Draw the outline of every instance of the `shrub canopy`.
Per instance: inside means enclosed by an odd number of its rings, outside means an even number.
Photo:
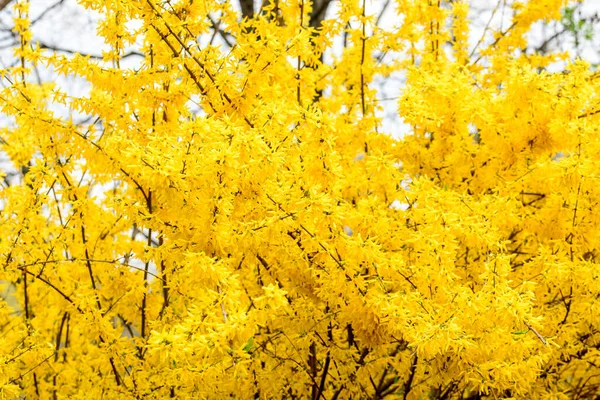
[[[598,77],[584,61],[569,62],[563,73],[547,73],[546,66],[567,56],[558,53],[532,54],[522,52],[532,23],[559,18],[565,0],[537,0],[512,4],[512,22],[470,55],[468,9],[466,1],[395,0],[393,24],[383,28],[366,1],[341,0],[320,20],[309,0],[266,2],[260,10],[244,10],[244,20],[229,1],[81,0],[80,4],[102,15],[98,31],[110,48],[101,59],[48,52],[32,40],[27,2],[15,3],[16,65],[2,70],[1,111],[10,122],[0,129],[1,147],[23,179],[7,179],[0,192],[0,277],[15,294],[0,306],[0,387],[4,396],[91,398],[304,398],[321,399],[401,397],[405,399],[499,397],[582,398],[599,392],[600,336],[599,202]],[[398,76],[405,80],[397,92],[397,111],[408,127],[405,136],[394,139],[382,130],[380,98],[374,82],[381,76]],[[33,71],[40,65],[58,76],[85,79],[90,90],[76,96],[58,83],[36,82]],[[124,65],[130,48],[138,54],[136,63]]]

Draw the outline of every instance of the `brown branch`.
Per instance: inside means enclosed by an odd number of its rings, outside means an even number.
[[[319,28],[322,22],[325,18],[327,10],[332,1],[333,0],[313,0],[313,6],[312,11],[310,15],[309,25],[314,28]]]
[[[365,86],[363,69],[365,58],[366,48],[365,44],[366,40],[366,25],[365,21],[366,13],[366,0],[363,0],[362,5],[362,16],[361,14],[363,20],[362,25],[361,48],[360,74],[360,90],[361,100],[362,116],[364,117],[366,113],[365,94],[364,86]]]
[[[240,5],[242,13],[242,19],[246,18],[251,19],[254,17],[254,1],[252,0],[239,0]]]
[[[410,368],[410,373],[409,377],[404,386],[404,387],[403,399],[406,400],[408,398],[408,394],[410,393],[416,372],[418,360],[418,356],[416,353]]]
[[[56,339],[55,349],[54,356],[54,363],[58,362],[59,353],[61,336],[66,322],[70,314],[66,311],[63,315],[59,328]],[[57,387],[57,373],[55,373],[53,379],[53,383],[54,387],[53,392],[53,400],[58,398],[56,387]],[[65,345],[66,348],[66,342]]]
[[[233,104],[231,98],[217,85],[215,77],[212,74],[206,67],[192,52],[182,39],[175,33],[171,27],[155,7],[150,0],[146,0],[157,18],[161,19],[163,22],[170,35],[174,37],[181,47],[200,68],[206,75],[222,97],[226,100],[229,105]],[[175,57],[180,58],[180,54],[167,39],[166,35],[163,34],[153,23],[152,26],[157,32],[161,38],[168,46]],[[207,93],[203,86],[192,71],[183,60],[182,64],[184,68],[200,89],[203,94]],[[250,128],[254,128],[254,124],[249,120],[247,116],[243,116],[243,119]],[[211,107],[214,109],[211,103]]]
[[[31,326],[31,316],[29,300],[28,283],[26,269],[23,269],[24,298],[25,320],[26,325],[27,329],[27,336],[31,336],[32,329]],[[34,371],[33,376],[34,384],[36,395],[39,396],[39,387],[36,374]]]
[[[296,76],[297,82],[297,102],[299,106],[302,106],[301,97],[301,78],[300,74],[301,68],[301,57],[302,56],[298,55],[297,60],[297,72]],[[300,0],[300,30],[304,29],[303,28],[304,22],[304,0]]]
[[[219,34],[224,41],[230,48],[233,47],[233,43],[230,41],[228,36],[229,34],[220,28],[221,23],[221,19],[216,22],[208,15],[207,17],[213,26],[214,32],[214,33],[209,43],[212,45],[216,36],[217,32]]]
[[[590,116],[596,115],[596,114],[600,113],[600,109],[596,109],[596,110],[588,112],[589,113],[582,114],[576,117],[579,119],[586,118]]]
[[[310,370],[310,374],[312,378],[313,382],[311,393],[311,400],[318,400],[318,385],[316,381],[317,375],[316,345],[313,341],[309,348],[309,352],[308,363]]]
[[[396,377],[391,377],[386,380],[387,375],[390,371],[390,365],[388,364],[384,370],[377,385],[369,375],[369,379],[372,385],[375,390],[374,399],[382,399],[386,396],[386,392],[396,383]],[[393,390],[396,388],[392,388],[392,392]]]
[[[55,360],[53,361],[57,362],[58,360],[60,345],[60,341],[65,324],[66,321],[69,316],[69,312],[65,311],[62,318],[56,338],[55,351]]]
[[[73,300],[60,289],[53,284],[42,276],[37,276],[37,274],[33,274],[32,272],[28,271],[25,269],[23,269],[24,272],[40,280],[54,290],[73,306],[82,314],[84,313],[83,310],[76,305]]]
[[[165,310],[169,307],[170,301],[170,289],[168,283],[166,272],[166,266],[164,260],[161,259],[161,273],[162,277],[161,279],[163,299],[163,304],[161,308],[160,315],[161,319],[164,314]],[[163,242],[162,237],[159,239],[159,243],[161,246]]]
[[[97,292],[97,288],[94,276],[89,254],[89,252],[86,245],[87,243],[85,229],[83,222],[83,215],[84,214],[80,213],[81,221],[81,230],[82,240],[85,250],[86,261],[86,265],[90,279],[96,298],[96,304],[99,310],[103,309],[100,302],[100,298]]]
[[[547,342],[545,338],[534,328],[526,321],[524,321],[524,323],[527,327],[527,328],[533,332],[544,345],[547,345]]]
[[[74,55],[78,54],[85,57],[89,57],[90,59],[99,60],[103,60],[104,57],[101,55],[87,53],[83,53],[78,51],[60,47],[53,45],[44,42],[36,41],[40,49],[52,51]],[[141,57],[145,56],[141,53],[136,51],[131,51],[124,54],[119,59],[124,59],[132,57]]]
[[[150,261],[148,261],[145,263],[143,279],[144,291],[142,300],[141,311],[141,337],[146,340],[146,314],[147,296],[148,276]],[[152,214],[152,191],[149,189],[148,194],[147,205],[149,214]],[[147,246],[150,247],[152,246],[152,239],[151,241],[152,234],[152,230],[150,227],[148,230]]]
[[[96,299],[96,304],[99,310],[103,309],[100,302],[100,298],[97,292],[97,286],[95,280],[91,263],[91,259],[87,245],[87,241],[84,221],[83,220],[83,213],[79,212],[81,227],[80,231],[81,233],[82,241],[85,251],[85,260],[92,287],[94,291]],[[70,181],[65,172],[63,170],[62,175],[68,187],[73,188],[73,186]],[[76,202],[79,200],[77,195],[73,194],[73,197]],[[61,165],[60,161],[58,165]]]
[[[7,7],[11,2],[13,0],[0,0],[0,11],[1,11]]]
[[[84,314],[83,310],[73,302],[73,300],[60,289],[53,284],[42,276],[38,276],[30,272],[25,269],[23,269],[24,272],[30,275],[35,277],[40,280],[53,289],[72,305],[77,309],[79,313]],[[109,356],[109,360],[114,374],[117,386],[122,386],[122,380],[114,362],[113,356]],[[106,342],[100,334],[99,339],[101,343],[105,344]],[[28,373],[32,371],[28,371]]]
[[[23,272],[24,294],[24,307],[25,311],[26,323],[27,327],[30,328],[30,309],[28,292],[27,273],[26,269],[24,268],[23,267]]]
[[[25,372],[20,374],[18,377],[11,379],[8,383],[9,385],[15,383],[33,371],[46,362],[52,357],[54,356],[54,352],[53,354],[51,354],[43,360]]]
[[[331,360],[330,352],[328,351],[322,373],[321,379],[318,390],[318,394],[317,398],[321,396],[324,392],[326,379]]]
[[[501,32],[499,36],[496,39],[489,47],[495,47],[512,29],[517,25],[517,21],[514,21],[505,31]],[[477,64],[483,57],[483,55],[480,55],[476,60],[471,63],[473,65]]]

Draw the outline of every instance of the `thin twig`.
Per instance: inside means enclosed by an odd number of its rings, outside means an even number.
[[[524,321],[524,323],[528,329],[532,331],[544,345],[547,345],[547,342],[545,338],[532,326],[526,321]]]

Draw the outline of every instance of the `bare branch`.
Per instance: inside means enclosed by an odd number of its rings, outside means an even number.
[[[0,11],[1,11],[5,8],[10,4],[12,0],[0,0]]]

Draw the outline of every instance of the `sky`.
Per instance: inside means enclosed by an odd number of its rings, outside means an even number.
[[[80,52],[100,57],[108,47],[96,33],[96,25],[100,18],[97,13],[85,9],[74,0],[30,0],[30,11],[33,24],[34,39],[44,46],[64,50],[63,53]],[[493,42],[493,30],[504,29],[510,24],[510,16],[505,6],[513,0],[471,0],[471,45],[472,49],[481,39],[485,43]],[[397,99],[401,95],[404,84],[404,77],[400,72],[389,77],[376,79],[371,85],[378,90],[382,108],[379,112],[382,122],[381,131],[399,139],[409,131],[410,127],[404,124],[397,111]],[[590,25],[595,34],[592,40],[580,39],[577,44],[572,35],[564,35],[550,42],[550,47],[566,50],[595,64],[600,63],[600,23]],[[15,38],[11,31],[13,13],[10,5],[0,12],[0,67],[5,68],[16,62],[11,51]],[[66,79],[58,77],[49,70],[39,68],[36,78],[42,81],[55,81],[73,95],[85,95],[89,89],[88,83],[80,79]],[[530,32],[529,39],[535,47],[564,27],[557,23],[544,24],[538,22]],[[577,6],[576,18],[592,18],[600,13],[600,0],[586,0]],[[392,27],[399,22],[393,15],[394,2],[390,1],[380,23],[385,27]],[[379,15],[386,4],[386,0],[367,0],[367,13]],[[122,67],[134,67],[139,61],[140,57],[130,57],[122,63]],[[558,72],[564,68],[564,63],[551,66],[550,71]],[[335,0],[329,10],[329,17],[334,16],[337,8]],[[10,126],[10,122],[0,114],[0,126]],[[7,85],[7,81],[0,81],[1,85]],[[78,116],[83,120],[86,116]]]

